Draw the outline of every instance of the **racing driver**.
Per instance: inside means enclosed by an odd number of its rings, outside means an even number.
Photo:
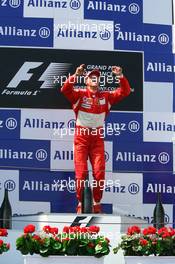
[[[122,68],[118,66],[112,66],[112,72],[120,81],[120,87],[116,88],[115,91],[99,91],[100,77],[101,75],[99,70],[95,69],[88,73],[85,77],[86,89],[75,89],[74,85],[77,83],[77,78],[84,75],[85,65],[83,64],[76,68],[75,74],[68,78],[61,89],[61,91],[71,103],[76,116],[76,125],[74,139],[74,160],[76,183],[76,193],[78,201],[77,213],[82,213],[82,196],[83,184],[80,184],[86,180],[88,169],[88,157],[92,166],[93,178],[96,183],[93,187],[93,213],[102,213],[101,203],[100,203],[103,194],[105,175],[105,163],[104,142],[104,138],[101,134],[100,128],[103,128],[105,118],[110,110],[111,106],[122,100],[129,95],[131,90],[128,81],[122,72]]]

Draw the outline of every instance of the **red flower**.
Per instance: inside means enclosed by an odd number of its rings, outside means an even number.
[[[33,239],[38,241],[42,239],[37,235],[33,235]]]
[[[157,240],[153,240],[152,243],[154,245],[158,244],[157,243]]]
[[[6,243],[8,244],[6,245],[7,249],[10,249],[10,243]]]
[[[75,227],[70,227],[71,232],[76,233],[80,232],[81,228],[78,226],[73,226]]]
[[[174,236],[175,234],[175,230],[171,227],[169,227],[169,232],[170,236]]]
[[[31,224],[29,226],[28,224],[25,228],[24,226],[24,233],[31,233],[35,232],[35,226]]]
[[[157,229],[155,227],[149,226],[149,227],[144,229],[142,232],[145,236],[151,234],[156,234]]]
[[[145,246],[149,243],[148,242],[146,239],[142,239],[141,237],[140,241],[139,239],[140,245]]]
[[[54,235],[57,234],[58,234],[58,228],[56,227],[52,227],[54,228],[50,228],[50,233]]]
[[[63,233],[69,233],[69,227],[67,226],[66,225],[63,229]]]
[[[88,244],[89,249],[90,248],[94,248],[95,247],[94,243],[90,242]]]
[[[158,233],[159,235],[163,237],[161,238],[171,237],[175,235],[175,230],[172,228],[170,227],[166,228],[168,227],[164,227],[160,229],[159,228]]]
[[[127,233],[129,235],[134,235],[132,234],[138,233],[138,235],[141,231],[141,229],[137,226],[132,226],[128,228]]]
[[[162,233],[167,232],[167,228],[165,227],[163,227],[159,229],[158,232],[159,235],[164,234]]]
[[[110,240],[106,237],[105,239],[108,244],[110,243]]]
[[[2,241],[4,240],[0,240],[0,248],[2,246],[4,242]]]
[[[81,233],[88,233],[88,228],[86,227],[82,227],[81,229]]]
[[[162,234],[162,238],[165,238],[170,237],[170,233],[169,232],[165,232]]]
[[[90,226],[88,229],[89,232],[92,233],[98,233],[100,230],[101,229],[97,226]]]
[[[63,238],[62,241],[69,241],[70,240],[69,237],[65,237],[67,238]]]
[[[74,233],[75,232],[75,228],[73,227],[69,227],[69,233]]]
[[[43,229],[44,232],[46,233],[50,233],[51,228],[48,224],[48,226],[44,226]]]
[[[0,236],[7,236],[8,234],[7,229],[1,228],[0,229]]]

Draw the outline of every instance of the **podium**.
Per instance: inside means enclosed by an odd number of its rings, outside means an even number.
[[[27,215],[17,216],[13,217],[13,229],[21,230],[23,227],[29,224],[33,224],[36,226],[36,230],[41,230],[44,225],[56,226],[60,229],[59,230],[63,228],[65,226],[81,226],[81,227],[85,226],[96,225],[100,226],[100,228],[102,232],[106,232],[107,230],[111,232],[115,232],[119,234],[123,233],[127,230],[128,226],[135,225],[141,226],[142,228],[148,226],[148,222],[142,219],[123,215],[119,215],[97,214],[68,214],[52,213],[48,214],[40,213],[41,214],[33,215]]]
[[[149,225],[146,221],[141,219],[122,215],[91,214],[83,214],[79,215],[75,214],[64,214],[54,213],[48,214],[40,213],[36,215],[29,215],[13,216],[12,220],[12,225],[13,229],[8,231],[9,234],[7,239],[11,244],[11,249],[8,253],[1,256],[1,264],[11,263],[16,264],[24,264],[22,255],[17,252],[15,244],[16,242],[16,238],[20,236],[23,232],[24,226],[31,224],[35,225],[37,231],[41,230],[44,225],[57,226],[61,232],[64,226],[76,225],[80,225],[81,227],[91,225],[98,225],[100,228],[100,234],[104,235],[110,239],[111,248],[111,252],[104,260],[104,264],[113,264],[117,263],[120,264],[124,264],[124,258],[122,253],[115,255],[112,252],[112,248],[114,248],[120,240],[121,234],[127,230],[128,226],[137,225],[143,228]]]

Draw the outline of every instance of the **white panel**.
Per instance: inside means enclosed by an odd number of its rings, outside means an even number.
[[[172,23],[172,0],[143,0],[143,22],[145,23],[160,24],[171,25]]]
[[[169,83],[151,82],[144,82],[144,111],[147,112],[173,112],[173,83]]]
[[[153,222],[153,213],[155,206],[155,204],[146,204],[140,205],[142,204],[137,204],[134,206],[128,206],[127,211],[128,209],[128,215],[138,217],[140,217],[146,220],[151,225],[152,225],[151,222]],[[165,216],[166,222],[170,224],[172,227],[173,217],[173,205],[169,205],[165,204],[167,205],[163,205],[165,212]]]
[[[74,170],[73,155],[73,141],[52,141],[51,144],[51,170],[61,170],[65,171]]]
[[[150,112],[146,112],[144,113],[143,114],[143,126],[144,128],[143,133],[143,137],[144,141],[155,142],[172,142],[174,135],[175,127],[173,119],[173,113],[165,113],[167,112],[162,113]]]
[[[72,171],[74,170],[73,153],[73,140],[71,141],[52,141],[51,144],[51,170],[59,170],[68,171],[68,170]],[[106,171],[111,172],[112,170],[112,142],[105,142],[106,160]],[[88,162],[88,167],[89,171],[93,171],[92,170],[89,160]],[[92,173],[89,174],[92,175]]]
[[[75,116],[72,110],[58,110],[46,109],[48,110],[42,109],[22,109],[21,112],[21,139],[34,139],[55,140],[61,140],[66,141],[71,140],[72,142],[73,134],[68,128],[69,126],[69,120],[73,120],[74,123]],[[57,124],[58,128],[54,129],[55,128],[54,124]]]
[[[108,21],[86,20],[66,20],[54,19],[55,26],[54,31],[54,48],[65,49],[72,49],[91,50],[113,50],[113,22]]]
[[[39,212],[46,212],[44,213],[50,212],[50,203],[48,202],[43,202],[19,201],[19,171],[15,170],[0,170],[0,201],[2,201],[4,196],[4,184],[8,182],[8,189],[11,188],[11,191],[9,191],[9,198],[12,208],[12,213],[15,214],[35,214]],[[1,206],[1,202],[0,204]]]
[[[83,14],[84,8],[83,1],[77,0],[77,7],[72,8],[72,2],[74,1],[69,0],[61,1],[51,0],[53,1],[45,0],[35,1],[25,0],[24,3],[24,17],[29,17],[48,18],[67,18],[67,20],[78,17],[83,19]]]
[[[126,173],[107,173],[106,178],[106,184],[110,187],[104,191],[103,198],[103,203],[113,203],[113,206],[117,208],[118,206],[123,209],[122,210],[123,212],[127,212],[129,205],[129,207],[134,204],[134,206],[137,206],[137,204],[141,204],[142,202],[143,178],[142,174]]]
[[[113,143],[108,141],[106,141],[105,144],[106,160],[106,166],[105,170],[107,174],[107,172],[112,172],[112,164],[113,156],[112,158],[113,148]]]

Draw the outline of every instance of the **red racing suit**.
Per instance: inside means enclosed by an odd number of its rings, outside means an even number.
[[[112,105],[120,101],[124,98],[130,94],[130,85],[125,77],[120,78],[120,86],[114,91],[107,91],[103,92],[97,91],[95,94],[88,89],[74,89],[74,85],[76,82],[76,78],[74,75],[69,77],[62,87],[61,91],[71,103],[76,116],[76,126],[74,138],[74,160],[76,180],[76,187],[77,199],[81,202],[82,193],[83,185],[80,183],[85,180],[87,175],[88,168],[87,161],[89,157],[92,166],[92,170],[94,179],[93,184],[93,197],[95,202],[99,203],[102,197],[104,185],[105,173],[105,163],[104,142],[104,138],[101,133],[101,129],[103,128],[105,118],[109,111],[111,106]]]

